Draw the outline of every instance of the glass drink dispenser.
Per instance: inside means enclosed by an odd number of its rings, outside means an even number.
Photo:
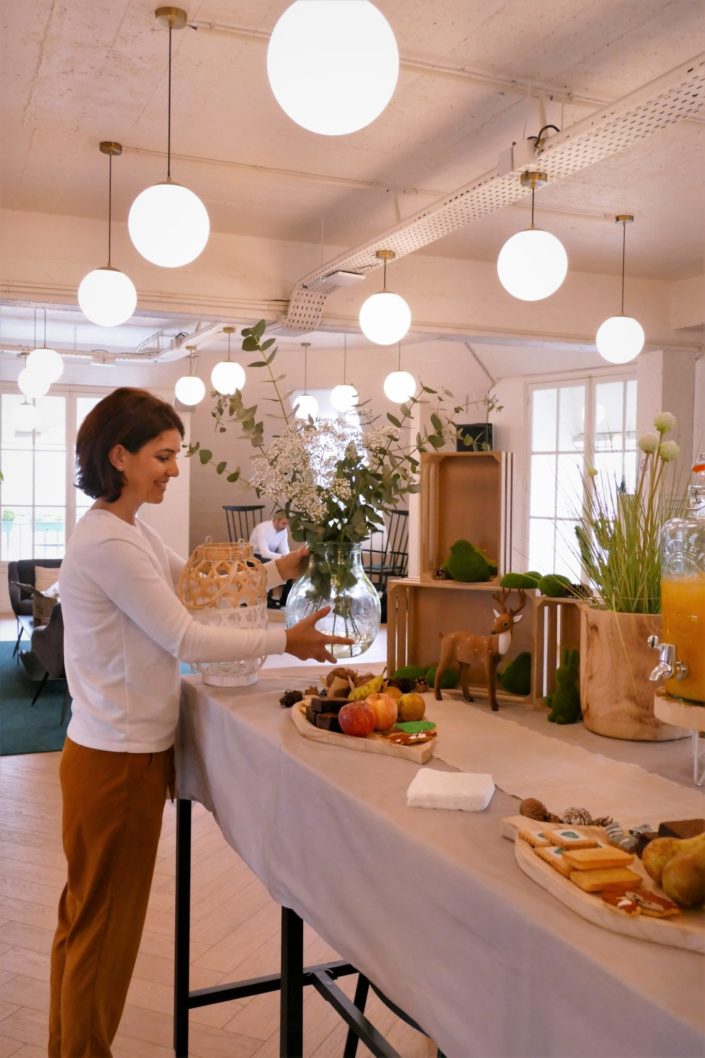
[[[659,650],[659,663],[650,675],[653,681],[665,680],[665,691],[672,697],[699,704],[705,703],[705,452],[698,455],[688,492],[688,508],[685,516],[670,519],[663,528],[661,538],[661,553],[662,561],[661,584],[662,638],[652,637],[650,643]]]

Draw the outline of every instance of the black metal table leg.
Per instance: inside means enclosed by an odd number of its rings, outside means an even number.
[[[304,983],[303,960],[303,920],[292,910],[282,906],[281,927],[281,981],[280,1004],[280,1058],[302,1058],[303,1050],[303,993]]]
[[[177,799],[176,836],[176,893],[175,916],[175,965],[174,988],[174,1050],[176,1058],[188,1058],[189,1010],[190,913],[192,804],[190,800]]]

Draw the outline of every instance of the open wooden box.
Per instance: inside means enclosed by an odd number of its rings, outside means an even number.
[[[422,581],[431,580],[434,572],[448,557],[451,545],[461,538],[483,550],[497,564],[500,577],[511,568],[511,517],[512,453],[491,451],[487,452],[448,452],[426,453],[421,456],[421,474],[420,575]]]

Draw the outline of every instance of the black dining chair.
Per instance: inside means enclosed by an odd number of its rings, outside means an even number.
[[[370,987],[381,1001],[402,1021],[423,1035],[428,1035],[424,1030],[413,1018],[400,1008],[363,974],[359,973],[353,1002],[360,1013],[364,1013]],[[358,1035],[353,1028],[349,1027],[343,1052],[343,1058],[355,1058],[359,1039]],[[436,1058],[445,1058],[443,1052],[437,1047]]]
[[[261,513],[264,509],[264,504],[260,505],[222,505],[226,515],[228,538],[231,543],[243,540],[248,543],[254,526],[262,520]]]
[[[363,564],[367,575],[380,596],[382,610],[381,621],[386,624],[387,581],[391,578],[406,578],[408,567],[408,510],[395,510],[385,517],[385,536],[381,547],[376,545],[375,537],[371,538],[370,544],[363,556]]]
[[[35,705],[48,679],[61,679],[66,680],[64,665],[64,630],[61,603],[57,603],[54,607],[49,622],[45,625],[37,627],[32,634],[31,643],[31,651],[44,672],[41,682],[30,705]],[[71,696],[66,682],[63,700],[60,723],[63,725],[67,711],[71,701]]]

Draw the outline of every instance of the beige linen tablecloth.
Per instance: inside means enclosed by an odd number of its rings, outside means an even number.
[[[484,813],[446,812],[407,808],[405,791],[419,766],[404,760],[327,746],[301,738],[277,699],[293,678],[263,676],[256,688],[234,691],[206,688],[197,680],[185,679],[178,756],[179,795],[200,801],[213,811],[225,837],[262,880],[275,900],[293,909],[422,1025],[451,1058],[705,1058],[705,960],[697,954],[628,938],[587,923],[534,884],[515,865],[512,844],[500,836],[500,819],[517,812],[518,801],[499,789]],[[595,737],[603,753],[628,759],[639,751],[648,768],[657,772],[660,760],[677,777],[682,744],[663,744],[638,748]],[[458,702],[454,739],[470,741],[471,706]],[[512,711],[520,740],[522,722],[536,726],[535,716]],[[585,739],[583,733],[560,731],[561,741]],[[426,767],[449,768],[435,760]]]

